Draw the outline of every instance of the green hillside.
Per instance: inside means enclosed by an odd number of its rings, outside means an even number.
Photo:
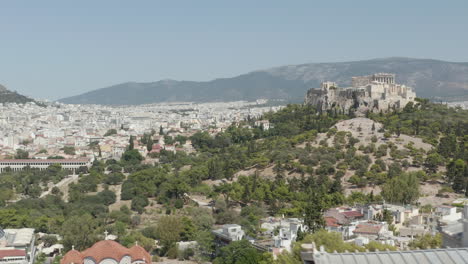
[[[262,118],[270,121],[272,128],[267,130],[254,126],[256,120],[245,120],[214,136],[204,132],[195,133],[190,139],[197,152],[192,153],[165,151],[151,155],[160,161],[155,166],[142,164],[143,157],[130,145],[120,160],[95,161],[89,172],[84,168],[76,183],[69,184],[67,196],[58,188],[52,189],[50,194],[42,198],[38,198],[49,182],[58,182],[66,176],[55,166],[39,171],[4,172],[0,178],[0,222],[3,228],[32,227],[41,232],[61,234],[66,251],[74,245],[80,251],[101,238],[105,230],[118,235],[118,241],[128,247],[136,241],[155,255],[194,259],[213,260],[214,245],[211,231],[215,224],[240,224],[249,236],[262,240],[264,235],[260,226],[260,219],[270,216],[303,217],[312,235],[302,234],[306,242],[327,235],[320,231],[324,224],[323,212],[330,207],[383,201],[399,204],[424,204],[425,210],[436,204],[428,201],[423,188],[428,185],[437,187],[437,193],[430,198],[437,202],[445,197],[466,196],[468,183],[468,111],[418,99],[417,103],[408,105],[401,111],[384,114],[369,114],[367,118],[342,115],[334,111],[319,113],[312,106],[290,105],[275,113],[268,113]],[[198,242],[197,254],[177,251],[174,243],[181,240]],[[244,244],[233,244],[219,254],[224,256],[240,247],[259,258],[268,258],[268,254],[258,256]],[[373,249],[353,246],[337,240],[337,251]],[[204,205],[193,196],[210,201]],[[149,135],[144,135],[139,142],[147,141]],[[154,238],[160,242],[157,248],[154,244]],[[270,259],[264,263],[275,263]],[[7,202],[19,198],[17,202]]]
[[[4,87],[5,86],[0,85],[0,103],[14,103],[23,104],[29,102],[34,102],[34,100],[25,96],[21,95],[16,92],[9,91],[9,90]]]

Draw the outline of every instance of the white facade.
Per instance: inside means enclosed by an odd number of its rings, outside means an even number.
[[[266,230],[265,234],[272,236],[274,243],[274,248],[281,248],[285,249],[290,252],[292,248],[292,243],[296,241],[299,230],[303,232],[307,231],[307,227],[303,224],[303,220],[296,218],[277,219],[269,217],[263,220],[264,221],[261,225],[262,229]],[[275,231],[279,231],[277,235],[275,235]]]
[[[223,226],[222,231],[222,232],[224,235],[229,237],[231,241],[237,241],[242,240],[245,234],[240,225],[234,224],[227,224]]]
[[[370,241],[369,238],[360,236],[361,237],[357,237],[354,241],[355,244],[359,246],[363,246],[369,244]]]
[[[442,227],[443,246],[446,247],[468,247],[468,205],[465,203],[463,210],[463,218],[455,222],[452,222]]]
[[[28,167],[35,169],[43,170],[47,169],[50,165],[59,164],[62,166],[62,169],[75,170],[83,166],[90,167],[92,164],[91,160],[87,159],[53,159],[49,160],[37,159],[23,159],[25,160],[18,159],[13,160],[0,160],[0,173],[4,171],[9,168],[13,171],[20,171]]]
[[[462,218],[462,214],[461,212],[457,213],[457,208],[453,206],[440,206],[436,208],[436,214],[439,215],[439,220],[445,222],[451,222],[460,220]]]

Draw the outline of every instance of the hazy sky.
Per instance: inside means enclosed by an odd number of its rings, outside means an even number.
[[[30,1],[12,0],[0,2],[0,83],[8,88],[33,97],[55,99],[127,81],[149,82],[162,79],[191,80],[207,80],[223,77],[229,77],[255,70],[288,64],[356,60],[380,57],[398,56],[439,59],[453,61],[468,61],[468,0],[460,0],[350,1],[241,0],[229,1],[216,0],[156,1],[82,0]]]

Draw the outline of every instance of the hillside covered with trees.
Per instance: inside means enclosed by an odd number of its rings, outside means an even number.
[[[30,98],[23,95],[16,93],[18,92],[13,92],[7,89],[3,86],[0,83],[0,104],[3,103],[13,103],[22,104],[30,102],[34,102],[34,100]]]
[[[262,119],[270,120],[271,128],[267,130],[255,126],[255,120],[247,120],[233,125],[223,132],[213,135],[206,132],[197,132],[190,138],[196,153],[162,151],[156,155],[160,162],[154,166],[143,164],[143,157],[130,145],[120,160],[95,161],[90,169],[83,168],[77,181],[69,185],[66,194],[58,188],[52,188],[49,194],[39,198],[50,186],[66,177],[59,168],[52,167],[45,171],[6,172],[0,175],[0,225],[5,228],[33,227],[40,232],[62,235],[66,251],[73,245],[79,250],[86,248],[102,237],[105,230],[117,235],[119,242],[127,246],[137,241],[155,255],[183,259],[212,259],[215,250],[211,230],[215,224],[239,223],[251,237],[261,238],[260,219],[267,216],[303,217],[312,234],[303,236],[304,241],[331,241],[320,231],[324,225],[322,214],[328,208],[348,204],[387,201],[399,204],[416,204],[421,195],[420,185],[436,180],[442,183],[441,194],[450,193],[466,194],[468,182],[468,137],[468,111],[420,100],[399,112],[368,114],[366,118],[359,119],[333,111],[319,113],[312,106],[289,105],[278,112],[266,114]],[[196,240],[199,246],[197,252],[176,252],[175,243],[181,240]],[[224,259],[240,257],[232,254],[239,247],[249,249],[247,245],[234,243],[220,252]],[[242,253],[271,264],[269,257],[248,249]],[[208,209],[192,198],[198,195],[213,201]],[[297,254],[280,258],[286,263],[298,263]],[[339,243],[336,250],[349,250],[350,245]],[[148,143],[151,139],[146,135],[138,140]],[[364,120],[369,127],[360,126],[359,120]],[[213,263],[229,263],[217,258]],[[375,245],[370,245],[370,250],[380,249]],[[159,240],[159,246],[155,248],[154,239]]]

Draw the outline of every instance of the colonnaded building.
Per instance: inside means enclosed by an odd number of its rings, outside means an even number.
[[[63,170],[64,169],[75,171],[81,167],[87,167],[89,168],[92,164],[92,160],[84,158],[86,159],[8,159],[0,160],[0,173],[8,170],[15,171],[19,171],[23,170],[27,168],[43,170],[47,169],[51,165],[60,164]]]
[[[325,111],[335,109],[348,113],[353,108],[362,113],[368,111],[376,112],[379,111],[387,111],[391,109],[399,109],[404,107],[410,102],[414,102],[416,95],[412,88],[402,84],[395,84],[395,74],[383,73],[371,74],[373,75],[352,77],[352,87],[340,88],[335,82],[323,81],[320,88],[313,88],[308,91],[305,98],[305,104],[315,105],[318,110]]]

